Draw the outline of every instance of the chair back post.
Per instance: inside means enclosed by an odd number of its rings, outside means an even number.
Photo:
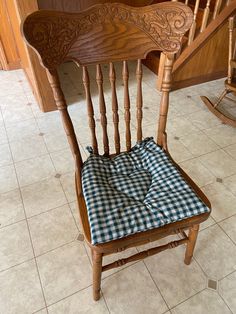
[[[234,21],[234,17],[230,17],[229,20],[229,46],[228,63],[228,83],[230,84],[232,81],[232,74],[233,76],[232,70],[231,61],[233,57],[233,37]]]
[[[161,98],[159,116],[158,125],[157,144],[164,148],[165,149],[167,149],[166,128],[167,118],[169,103],[169,93],[171,89],[171,81],[172,71],[174,60],[174,54],[167,54],[166,53],[165,58],[160,58],[165,61],[164,62],[163,79],[161,88],[162,94]]]
[[[66,101],[63,93],[61,88],[58,74],[56,70],[47,70],[47,74],[50,85],[52,89],[57,108],[59,110],[62,120],[63,125],[69,144],[71,151],[75,161],[75,169],[78,180],[80,183],[81,172],[81,168],[82,170],[83,163],[79,147],[73,125],[69,113],[68,113]],[[82,194],[82,188],[79,183],[78,189],[79,187],[81,192]]]

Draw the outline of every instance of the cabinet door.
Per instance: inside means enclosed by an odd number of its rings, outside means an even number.
[[[13,18],[13,17],[11,9],[10,1],[5,0],[1,0],[0,3],[0,36],[1,40],[0,45],[0,60],[1,68],[4,70],[11,70],[20,68],[20,59],[13,30],[12,28]]]

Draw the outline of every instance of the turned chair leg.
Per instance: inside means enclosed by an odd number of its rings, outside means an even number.
[[[101,277],[102,271],[102,254],[92,250],[93,271],[93,297],[95,301],[99,300],[100,298]]]
[[[221,102],[225,96],[229,93],[230,93],[230,90],[226,89],[225,89],[220,96],[214,105],[214,108],[216,108]]]
[[[186,265],[189,265],[191,261],[196,242],[199,229],[199,225],[195,225],[189,228],[189,236],[188,234],[189,242],[187,244],[185,255],[185,259],[184,261]]]

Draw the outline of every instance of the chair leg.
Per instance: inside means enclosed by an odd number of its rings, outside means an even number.
[[[92,250],[93,269],[93,297],[95,301],[99,300],[100,298],[100,289],[101,283],[102,265],[102,254]]]
[[[220,96],[214,105],[214,108],[216,108],[227,94],[231,92],[229,91],[231,90],[225,89]]]
[[[186,265],[189,265],[191,261],[196,242],[199,229],[199,224],[197,225],[195,225],[189,228],[189,236],[188,234],[189,242],[187,244],[185,255],[185,259],[184,261]]]

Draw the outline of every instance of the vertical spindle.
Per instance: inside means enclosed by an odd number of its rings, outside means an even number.
[[[126,147],[127,151],[129,151],[131,147],[131,141],[130,122],[130,101],[128,83],[129,75],[127,61],[123,61],[123,69],[122,74],[124,86],[124,104],[125,114],[126,132]]]
[[[109,76],[111,86],[112,98],[112,108],[113,114],[114,132],[114,140],[115,144],[116,154],[119,154],[120,152],[120,144],[119,125],[118,104],[116,90],[116,82],[115,84],[116,78],[115,71],[113,63],[110,63],[110,67]]]
[[[104,154],[105,156],[109,156],[109,144],[107,132],[107,124],[106,109],[104,96],[103,87],[103,77],[100,64],[97,64],[96,69],[96,79],[98,87],[99,97],[99,104],[100,112],[101,122],[103,133],[103,138]]]
[[[90,82],[87,67],[85,66],[83,66],[83,83],[85,91],[87,105],[87,109],[89,122],[89,126],[91,131],[92,143],[93,150],[95,154],[98,154],[98,148],[96,136],[96,132],[95,127],[96,127],[94,117],[94,111],[92,102],[91,98],[90,87]]]
[[[137,97],[136,101],[137,111],[137,141],[141,141],[142,139],[142,119],[143,115],[142,110],[143,103],[142,90],[142,65],[141,60],[140,58],[137,62],[136,76],[137,80]]]
[[[229,20],[229,46],[228,63],[228,83],[230,84],[232,81],[232,70],[231,61],[233,57],[233,35],[234,21],[234,17],[230,17]]]

